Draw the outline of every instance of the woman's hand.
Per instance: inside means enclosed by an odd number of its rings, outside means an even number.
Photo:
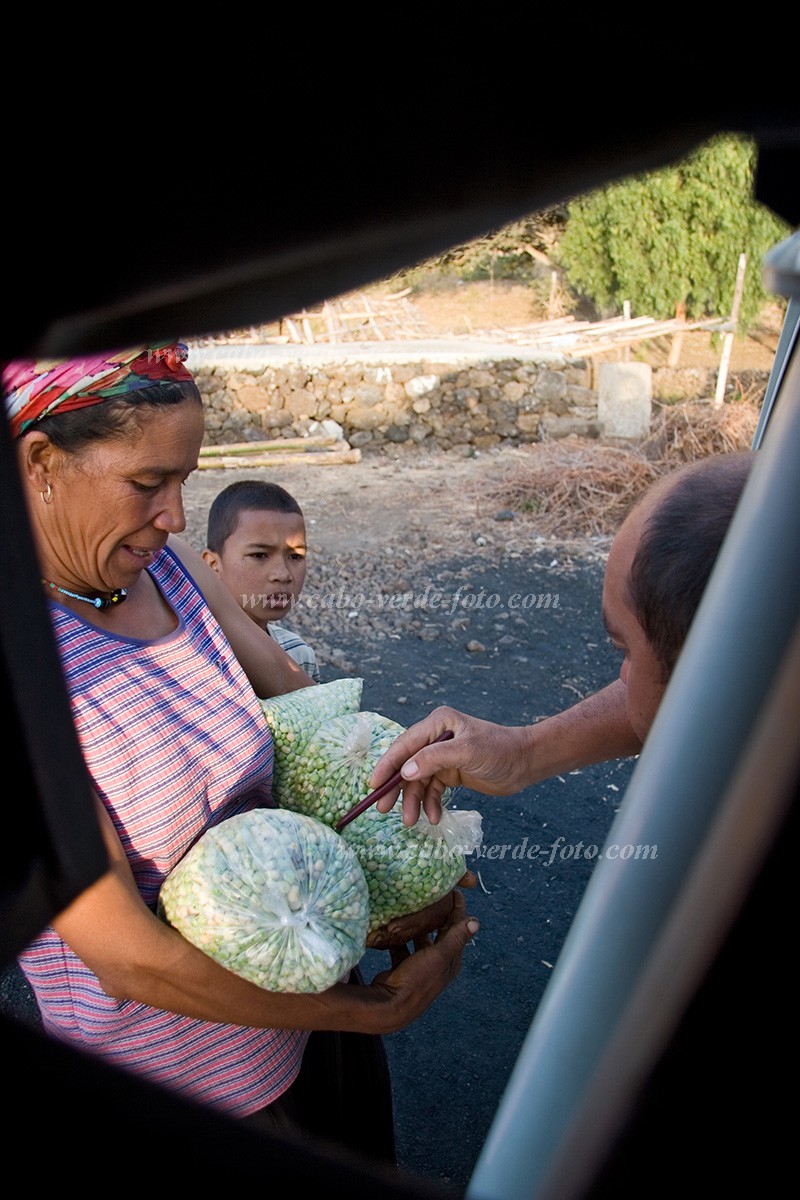
[[[106,994],[118,1000],[138,1002],[205,1021],[287,1029],[322,1029],[385,1034],[399,1031],[422,1014],[459,972],[463,950],[480,925],[467,915],[463,895],[455,890],[449,909],[442,904],[433,933],[423,933],[432,915],[417,924],[415,944],[419,948],[412,954],[407,942],[390,948],[394,967],[369,985],[337,984],[320,993],[275,993],[237,976],[198,949],[145,906],[110,818],[97,798],[98,818],[109,855],[109,870],[60,913],[53,923],[58,933],[97,976]]]
[[[406,946],[410,943],[415,944],[442,926],[452,914],[455,904],[455,891],[451,891],[446,896],[417,912],[396,917],[370,933],[367,938],[367,947],[371,949],[383,950]],[[468,869],[458,882],[457,887],[468,889],[475,887],[478,877]]]
[[[451,892],[452,905],[449,915],[433,934],[421,934],[413,940],[413,951],[408,943],[391,947],[392,969],[377,974],[367,989],[374,994],[383,992],[392,1012],[403,1022],[395,1027],[399,1030],[424,1013],[441,992],[450,984],[460,971],[464,947],[479,929],[479,921],[467,915],[464,895],[459,891]],[[390,1032],[383,1017],[383,1032]]]

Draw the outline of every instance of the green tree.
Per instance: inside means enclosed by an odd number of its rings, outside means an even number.
[[[605,317],[622,311],[623,301],[629,301],[633,313],[666,320],[683,311],[688,319],[730,314],[740,254],[748,255],[738,326],[740,334],[746,332],[761,312],[767,297],[761,274],[763,254],[790,234],[789,226],[752,198],[756,148],[749,139],[720,135],[676,165],[627,180],[575,199],[567,207],[567,223],[556,254],[572,289],[590,299]]]

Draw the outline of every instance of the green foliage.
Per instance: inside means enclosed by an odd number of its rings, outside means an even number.
[[[761,278],[762,256],[791,232],[788,226],[752,199],[756,149],[748,139],[725,135],[714,139],[675,166],[630,179],[575,199],[568,206],[566,227],[556,254],[572,288],[592,300],[604,316],[620,313],[627,299],[633,313],[665,320],[674,317],[679,306],[684,305],[687,319],[730,314],[740,253],[748,255],[739,318],[739,333],[746,332],[760,314],[768,297]]]

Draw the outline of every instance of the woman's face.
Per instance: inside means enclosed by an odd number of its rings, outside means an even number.
[[[180,533],[186,526],[181,487],[196,467],[204,430],[203,408],[194,401],[187,400],[175,406],[146,409],[128,436],[92,445],[78,455],[65,455],[55,451],[51,502],[43,508],[35,506],[43,542],[40,546],[43,572],[60,583],[69,580],[77,590],[110,591],[117,588],[130,588],[166,542],[169,534]]]

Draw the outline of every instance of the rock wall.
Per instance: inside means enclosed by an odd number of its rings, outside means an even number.
[[[520,350],[454,347],[417,350],[412,342],[401,346],[343,347],[191,347],[189,363],[206,401],[206,443],[211,445],[305,436],[318,431],[323,422],[335,422],[350,445],[368,453],[393,447],[478,450],[575,434],[585,437],[602,437],[590,363],[550,354],[529,355]],[[693,379],[692,384],[708,397],[708,380]],[[657,395],[657,375],[654,371],[653,391]]]
[[[306,435],[316,431],[322,422],[336,421],[349,445],[368,451],[406,444],[451,449],[461,446],[483,449],[503,443],[522,443],[574,433],[598,437],[597,395],[590,387],[586,363],[558,358],[531,360],[464,355],[414,356],[407,345],[401,358],[391,352],[353,355],[352,348],[325,356],[296,353],[296,357],[254,354],[255,349],[223,354],[211,348],[191,351],[189,361],[206,403],[206,442],[211,445]]]

